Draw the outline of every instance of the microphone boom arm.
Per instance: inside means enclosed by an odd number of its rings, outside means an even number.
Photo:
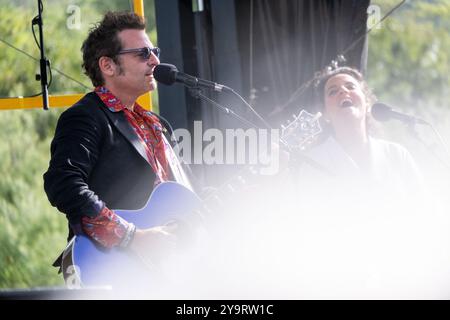
[[[224,106],[213,100],[201,93],[200,88],[196,87],[188,87],[189,89],[190,94],[195,98],[200,99],[213,105],[225,113],[235,118],[241,122],[252,127],[258,128],[259,127],[250,121],[244,118],[229,108]]]

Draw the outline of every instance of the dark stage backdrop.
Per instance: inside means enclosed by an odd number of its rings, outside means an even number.
[[[202,1],[180,0],[155,0],[155,6],[157,23],[158,45],[162,50],[161,62],[174,63],[180,71],[230,86],[239,93],[270,123],[275,127],[301,109],[313,110],[311,89],[301,90],[310,79],[343,52],[346,59],[345,64],[359,68],[364,72],[367,54],[367,41],[365,37],[369,0],[206,0]],[[210,128],[249,128],[211,106],[194,99],[180,83],[170,87],[159,85],[160,114],[171,122],[174,127],[192,129],[193,120],[203,120],[203,130]],[[218,94],[205,91],[208,96],[227,106],[256,123],[261,124],[239,100],[228,94]]]

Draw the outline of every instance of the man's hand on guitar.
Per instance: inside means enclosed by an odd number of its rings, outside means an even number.
[[[138,256],[148,262],[157,263],[163,258],[168,256],[174,253],[176,249],[177,239],[175,232],[178,226],[174,223],[170,223],[165,225],[146,229],[137,229],[134,235],[134,237],[130,245],[130,250]]]

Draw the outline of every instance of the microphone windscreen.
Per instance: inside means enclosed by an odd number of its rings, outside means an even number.
[[[392,108],[385,104],[381,103],[376,103],[372,106],[371,111],[371,113],[375,120],[383,122],[388,120],[391,119]]]
[[[172,85],[176,80],[176,75],[178,71],[177,67],[171,64],[162,63],[158,65],[154,68],[153,74],[154,78],[159,82],[168,85]]]

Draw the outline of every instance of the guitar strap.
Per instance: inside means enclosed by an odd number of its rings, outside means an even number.
[[[164,130],[163,138],[165,138],[166,145],[169,144],[173,147],[166,149],[166,158],[168,159],[169,165],[174,177],[175,181],[181,184],[192,191],[195,191],[199,187],[196,178],[190,168],[178,155],[180,154],[177,140],[174,134],[174,130],[168,121],[163,117],[157,114],[153,113],[160,121],[163,126],[166,130]]]
[[[166,147],[165,151],[169,166],[172,172],[174,180],[187,188],[192,191],[194,191],[192,186],[181,164],[180,160],[175,153],[173,148],[169,147]],[[164,144],[165,142],[166,146],[170,144],[169,143],[164,135],[163,134]],[[174,148],[177,148],[177,145],[175,145]]]

